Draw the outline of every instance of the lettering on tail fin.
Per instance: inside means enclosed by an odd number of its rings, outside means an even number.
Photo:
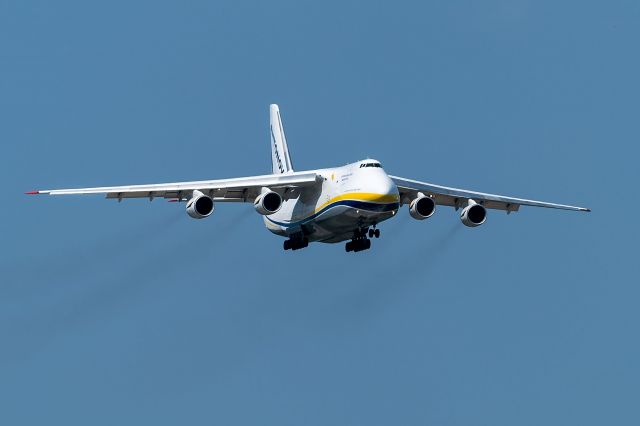
[[[273,103],[270,107],[270,130],[272,158],[272,173],[285,173],[292,172],[293,170],[286,139],[282,123],[278,106]]]
[[[284,168],[282,164],[276,141],[273,131],[273,126],[270,126],[271,135],[272,143],[272,152],[275,158],[278,169],[280,173],[284,173]],[[271,170],[274,172],[275,174],[275,170]]]

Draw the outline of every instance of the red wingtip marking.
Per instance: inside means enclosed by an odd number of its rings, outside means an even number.
[[[176,199],[170,199],[166,201],[170,202],[177,202],[180,200]]]
[[[39,191],[28,191],[30,192],[25,192],[26,195],[35,195],[39,194]]]

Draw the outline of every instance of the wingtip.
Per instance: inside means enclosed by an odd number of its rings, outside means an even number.
[[[32,191],[30,191],[23,193],[26,195],[36,195],[40,194],[40,191],[36,190]]]
[[[587,212],[591,212],[591,209],[589,208],[582,208],[581,211]]]

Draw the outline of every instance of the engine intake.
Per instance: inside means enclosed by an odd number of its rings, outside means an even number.
[[[194,191],[193,197],[188,201],[186,206],[187,214],[191,217],[195,219],[202,219],[211,215],[214,210],[214,203],[212,198],[204,194],[199,191]]]
[[[466,226],[471,227],[476,227],[482,225],[486,221],[486,217],[487,213],[485,208],[481,205],[476,203],[472,200],[469,200],[469,205],[463,209],[460,215],[462,223]]]
[[[410,215],[415,219],[420,220],[426,219],[430,217],[434,214],[436,207],[435,201],[432,198],[421,193],[419,193],[417,198],[411,201],[409,208]]]
[[[254,207],[259,214],[264,215],[270,215],[277,212],[280,208],[282,204],[282,197],[276,192],[272,191],[267,188],[263,188],[262,192],[254,201]]]

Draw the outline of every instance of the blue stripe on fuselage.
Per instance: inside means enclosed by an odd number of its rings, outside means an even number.
[[[284,227],[289,227],[301,225],[314,219],[331,208],[343,205],[346,206],[370,212],[386,212],[399,209],[399,203],[390,203],[382,204],[363,201],[351,200],[341,200],[326,206],[321,210],[304,219],[293,222],[278,222],[265,215],[266,219],[275,224]]]

